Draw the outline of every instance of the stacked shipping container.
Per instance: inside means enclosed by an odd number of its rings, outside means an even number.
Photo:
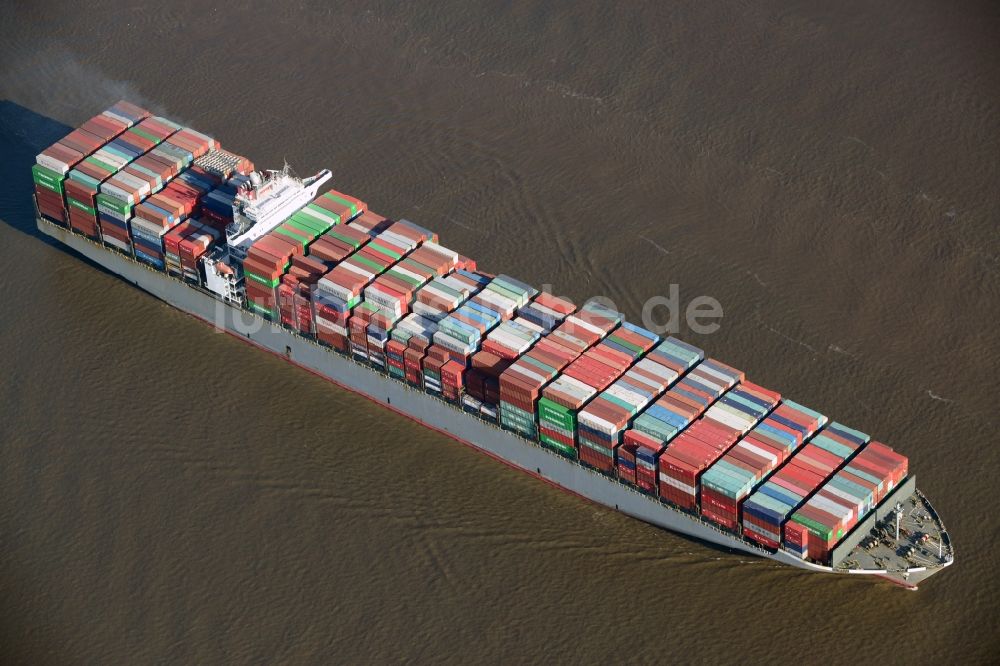
[[[770,412],[780,399],[778,394],[749,383],[743,383],[731,389],[706,411],[704,416],[674,438],[659,458],[659,491],[661,497],[688,510],[696,510],[699,505],[699,487],[701,474],[726,453],[736,440]],[[717,368],[706,363],[698,366],[720,381],[727,382],[743,376],[739,371],[716,372]]]
[[[831,549],[892,490],[908,473],[908,460],[880,442],[870,442],[791,515],[791,520],[785,525],[784,542],[787,549],[803,557],[808,556],[817,561],[827,560]]]
[[[746,499],[743,504],[742,526],[744,535],[767,547],[777,549],[782,541],[782,531],[790,515],[849,459],[870,440],[868,435],[834,422],[814,436],[810,442],[803,446]]]
[[[597,393],[604,390],[628,368],[632,360],[630,355],[601,342],[621,324],[621,315],[593,302],[587,302],[577,315],[570,315],[551,335],[560,342],[580,351],[575,359],[565,367],[557,378],[542,389],[542,397],[538,399],[537,410],[540,442],[561,453],[573,457],[577,455],[577,414]]]
[[[661,470],[659,463],[660,453],[668,443],[696,419],[723,393],[743,378],[741,373],[713,359],[708,359],[689,370],[685,375],[661,397],[647,408],[633,423],[632,429],[637,433],[626,440],[635,446],[636,468],[636,485],[642,490],[655,494],[661,486],[658,481]],[[681,350],[677,346],[677,353],[685,352],[689,360],[697,350]]]
[[[768,474],[779,466],[800,446],[828,421],[825,416],[791,401],[786,400],[769,415],[702,475],[701,480],[701,515],[729,529],[736,530],[740,524],[742,503],[747,496]]]
[[[537,405],[541,391],[559,372],[579,356],[588,345],[578,338],[579,346],[571,346],[566,343],[570,335],[560,336],[552,334],[540,338],[533,347],[502,373],[499,380],[500,394],[500,419],[503,426],[528,438],[538,439]]]
[[[676,378],[676,373],[654,360],[646,359],[636,362],[659,342],[659,337],[653,333],[624,321],[621,326],[610,334],[601,344],[626,354],[633,365],[619,378],[595,397],[579,414],[577,428],[580,458],[585,463],[602,471],[611,472],[614,468],[614,449],[620,442],[620,435],[634,416],[644,408]]]
[[[164,236],[184,220],[198,213],[201,199],[219,183],[219,179],[198,169],[186,169],[193,161],[218,147],[218,141],[162,118],[152,117],[146,111],[125,102],[119,102],[39,155],[34,173],[40,213],[61,222],[67,222],[77,231],[134,256],[142,262],[200,282],[197,261],[211,245],[221,238],[221,227],[193,221],[171,239],[171,256],[165,256]]]
[[[647,417],[648,405],[633,422],[632,427],[623,433],[622,442],[617,449],[617,469],[619,478],[648,492],[654,492],[656,488],[656,457],[666,442],[667,436],[660,423],[651,413]],[[672,370],[676,375],[670,382],[670,386],[705,357],[703,351],[670,336],[650,353],[650,357],[659,364]],[[640,420],[645,424],[645,432],[635,426]],[[637,469],[643,470],[637,473]]]

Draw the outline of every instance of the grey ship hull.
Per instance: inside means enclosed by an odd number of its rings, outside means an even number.
[[[125,255],[39,217],[36,222],[39,230],[170,305],[238,338],[277,355],[342,387],[363,395],[380,404],[477,449],[496,459],[582,497],[656,526],[728,548],[815,572],[868,574],[879,575],[911,589],[939,569],[912,571],[905,575],[867,569],[848,571],[826,567],[803,561],[782,550],[774,552],[759,548],[692,515],[680,511],[609,477],[584,467],[537,444],[462,411],[458,408],[330,350],[326,347],[217,298],[210,293],[140,263]]]

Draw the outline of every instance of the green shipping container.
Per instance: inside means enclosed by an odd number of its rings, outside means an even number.
[[[352,260],[357,262],[366,267],[377,274],[381,274],[385,269],[384,267],[377,263],[368,259],[365,257],[355,255],[357,256],[352,257]]]
[[[282,228],[276,228],[274,231],[283,235],[287,239],[296,244],[304,251],[308,245],[309,239],[299,235],[290,230]]]
[[[355,217],[359,212],[358,207],[354,204],[345,199],[328,192],[322,196],[341,205],[348,207],[350,211],[349,218]]]
[[[331,227],[340,224],[341,220],[337,215],[315,204],[311,203],[303,208],[299,213],[322,219]]]
[[[361,241],[356,240],[338,232],[337,227],[332,227],[324,234],[330,236],[346,244],[351,248],[356,249],[361,245]]]
[[[84,158],[84,161],[109,172],[109,176],[115,174],[119,169],[118,167],[109,163],[103,161],[92,155]]]
[[[95,190],[100,186],[101,181],[98,180],[76,169],[72,169],[68,174],[67,177],[75,181],[92,188]]]
[[[146,131],[142,128],[138,127],[133,127],[126,131],[133,133],[150,141],[158,145],[162,140],[158,137]]]
[[[614,342],[618,345],[630,350],[636,355],[640,355],[644,352],[641,347],[620,338],[615,335],[610,335],[609,340]]]
[[[100,193],[95,196],[98,206],[102,205],[107,208],[123,215],[128,215],[131,213],[133,206],[122,200]]]
[[[371,241],[367,247],[398,260],[402,257],[402,254],[394,251],[375,240]]]
[[[66,200],[69,206],[74,207],[96,217],[97,213],[95,209],[68,196]]]
[[[257,304],[252,301],[248,301],[251,310],[257,313],[270,318],[274,319],[274,312],[269,308],[264,307]]]
[[[548,446],[560,452],[571,456],[575,455],[575,448],[568,446],[563,443],[551,438],[544,434],[542,434],[539,441]]]
[[[35,184],[42,186],[55,192],[61,194],[63,193],[63,185],[62,187],[63,176],[55,171],[36,164],[32,168],[32,177]]]
[[[565,430],[571,431],[575,431],[576,427],[576,416],[569,409],[542,396],[538,402],[538,411],[539,419],[553,424]]]
[[[818,522],[808,518],[798,513],[792,514],[792,520],[806,527],[810,533],[814,534],[820,537],[824,542],[828,542],[832,533],[832,529]]]
[[[249,271],[245,271],[245,275],[247,278],[266,286],[273,288],[277,286],[281,279],[279,278],[273,280],[260,276]]]

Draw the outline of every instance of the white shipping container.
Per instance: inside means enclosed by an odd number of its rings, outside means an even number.
[[[519,355],[528,350],[532,344],[530,341],[526,341],[501,333],[489,339],[507,348]]]
[[[116,199],[130,205],[134,205],[138,202],[138,198],[131,192],[123,189],[114,184],[106,181],[101,186],[101,193],[105,195]]]
[[[369,269],[365,267],[362,267],[355,263],[348,261],[340,263],[339,265],[370,282],[376,275]]]
[[[120,181],[126,186],[138,191],[141,196],[148,194],[151,188],[150,184],[146,180],[125,171],[121,171],[114,176],[109,181]]]
[[[566,315],[563,314],[549,308],[536,301],[531,303],[531,307],[539,313],[549,317],[552,317],[557,323],[565,319]]]
[[[476,345],[465,342],[450,335],[442,330],[440,330],[433,334],[433,343],[438,344],[447,349],[463,355],[471,353],[476,350]]]
[[[420,302],[415,302],[412,306],[412,311],[431,320],[437,322],[445,318],[448,314],[448,312],[436,308]]]
[[[39,165],[57,172],[65,176],[70,169],[70,165],[54,157],[43,154],[38,154],[36,157],[36,163]]]
[[[740,432],[745,433],[749,428],[749,424],[742,420],[725,411],[716,409],[714,405],[705,413],[705,417],[709,418]]]
[[[643,358],[635,366],[657,376],[664,378],[668,384],[678,377],[678,372],[649,358]]]
[[[728,386],[724,384],[719,383],[719,381],[716,377],[712,376],[708,378],[701,376],[688,376],[694,381],[699,382],[707,387],[717,396],[719,396],[727,390]]]
[[[637,388],[641,388],[655,394],[659,393],[665,388],[666,384],[662,379],[655,379],[630,370],[622,378],[623,380]]]
[[[421,275],[410,270],[403,266],[397,264],[392,267],[391,271],[396,272],[418,282],[417,283],[423,285],[427,280],[426,276]]]
[[[865,510],[866,498],[861,498],[857,497],[852,494],[835,487],[829,484],[824,486],[824,490],[839,497],[850,504],[859,514]]]
[[[509,318],[513,313],[517,306],[516,302],[497,293],[483,288],[474,298],[473,301],[481,301],[485,306],[498,312],[505,318]]]
[[[513,301],[515,305],[515,309],[525,306],[528,302],[528,296],[522,292],[509,290],[501,283],[494,281],[484,288],[484,291],[488,291],[502,297]]]
[[[460,293],[464,298],[468,298],[468,297],[472,291],[471,287],[467,284],[463,282],[453,275],[450,275],[443,278],[440,278],[442,283]]]
[[[444,256],[452,262],[457,262],[459,257],[458,253],[431,241],[427,241],[421,246]]]
[[[123,157],[104,148],[99,148],[93,155],[94,158],[110,166],[120,169],[127,165],[130,160]]]
[[[695,488],[669,476],[663,472],[659,472],[659,477],[660,481],[670,486],[678,489],[692,496],[696,494]]]
[[[130,252],[130,245],[118,239],[108,235],[103,235],[103,240],[108,243],[126,252]]]
[[[403,301],[403,296],[399,295],[386,293],[374,285],[369,285],[363,289],[364,299],[382,307],[389,308],[400,308]]]
[[[546,377],[536,371],[534,367],[527,363],[521,363],[519,362],[512,366],[521,374],[542,382],[546,381]]]
[[[133,231],[141,234],[144,233],[149,236],[159,239],[176,224],[169,226],[164,226],[160,223],[147,220],[137,216],[132,216],[130,223]]]
[[[608,387],[607,392],[613,396],[636,407],[642,407],[651,399],[647,397],[627,389],[615,383]]]
[[[550,385],[554,388],[558,388],[561,391],[583,400],[587,400],[597,393],[597,389],[575,378],[563,375]]]
[[[357,296],[357,294],[353,293],[348,289],[332,282],[320,285],[318,282],[317,287],[321,290],[341,300],[349,300]]]
[[[756,455],[764,458],[770,460],[772,466],[776,465],[779,461],[779,457],[771,451],[768,451],[749,442],[744,440],[737,445],[738,448],[743,448]]]
[[[591,413],[584,409],[579,413],[578,418],[579,423],[592,429],[605,434],[611,435],[619,430],[614,424]]]
[[[522,329],[531,333],[533,338],[536,339],[540,337],[545,331],[542,327],[520,316],[512,320],[512,322],[522,328]]]
[[[325,225],[336,225],[337,223],[336,219],[332,216],[307,207],[303,207],[298,212],[308,216]]]
[[[602,329],[586,321],[575,315],[570,315],[564,321],[573,327],[577,327],[591,332],[597,335],[604,336],[604,333]]]
[[[533,341],[539,337],[536,331],[521,325],[517,320],[509,320],[501,325],[507,330],[513,334],[528,340]]]
[[[729,387],[733,386],[739,377],[735,377],[728,373],[713,367],[707,364],[703,363],[698,368],[703,372],[718,378],[722,383]]]
[[[758,422],[758,417],[752,416],[745,413],[734,407],[718,402],[713,405],[713,407],[727,412],[740,419],[744,420],[748,423],[751,429]]]
[[[124,116],[118,114],[111,110],[105,110],[99,115],[105,116],[113,121],[116,121],[120,123],[124,123],[126,127],[130,127],[134,124],[132,120]]]
[[[404,250],[403,254],[413,249],[420,244],[418,242],[387,230],[380,233],[375,237],[379,239],[383,240]]]
[[[807,504],[815,508],[826,512],[842,520],[849,520],[854,514],[854,510],[819,495],[814,495]]]

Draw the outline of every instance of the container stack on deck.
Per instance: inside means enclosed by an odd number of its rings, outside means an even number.
[[[434,343],[448,351],[451,358],[464,368],[468,366],[470,357],[477,352],[481,346],[489,351],[499,351],[499,346],[494,344],[492,350],[483,344],[484,338],[500,325],[513,317],[516,309],[527,303],[528,299],[536,293],[531,287],[505,276],[499,276],[494,278],[474,296],[438,322],[438,330],[434,336]],[[500,339],[504,340],[508,332],[500,332]]]
[[[202,201],[213,195],[224,179],[191,163],[221,151],[216,140],[165,119],[151,116],[147,111],[121,101],[38,155],[34,172],[39,212],[85,235],[131,255],[149,265],[200,283],[198,261],[212,245],[220,241],[225,220],[232,220],[232,200],[230,196],[227,213],[199,220]],[[238,166],[253,168],[247,159],[234,156]],[[182,232],[166,235],[185,222]],[[226,177],[237,175],[231,170]]]
[[[243,263],[247,301],[250,309],[259,314],[272,319],[276,318],[277,306],[277,288],[282,276],[290,265],[292,256],[300,250],[291,242],[272,232],[261,237],[251,246]]]
[[[310,246],[310,257],[323,262],[330,268],[317,283],[312,295],[312,304],[314,312],[317,338],[341,351],[348,351],[348,320],[352,308],[361,300],[357,293],[360,276],[356,276],[347,266],[341,268],[340,264],[370,240],[369,230],[361,224],[351,223],[332,227]]]
[[[128,207],[137,204],[145,183],[122,173],[130,162],[141,155],[157,149],[161,143],[178,129],[177,125],[160,118],[146,117],[127,129],[121,124],[122,132],[117,132],[105,127],[105,133],[97,135],[105,143],[69,172],[66,192],[71,227],[95,239],[101,238],[97,210],[100,194],[109,195],[107,199],[122,199]],[[95,117],[80,129],[98,131],[95,125],[100,117]]]
[[[52,219],[62,223],[69,223],[65,187],[68,175],[77,165],[92,157],[96,161],[95,153],[112,139],[149,116],[149,112],[127,102],[118,102],[39,154],[32,169],[36,199],[41,213]]]
[[[625,373],[597,395],[579,414],[577,426],[580,459],[587,465],[608,472],[614,469],[614,449],[620,442],[620,434],[637,413],[648,405],[676,377],[675,373],[652,360],[638,360],[659,342],[659,337],[651,332],[623,321],[621,326],[610,334],[602,344],[629,357],[629,365]]]
[[[701,480],[701,515],[731,530],[737,529],[741,518],[742,502],[752,490],[771,472],[779,466],[820,428],[828,422],[825,416],[791,401],[786,400],[769,415],[702,475]]]
[[[577,448],[577,414],[598,393],[606,388],[628,368],[632,360],[629,355],[603,343],[604,339],[621,324],[621,315],[593,303],[586,303],[577,315],[569,316],[552,335],[573,345],[584,343],[579,355],[563,369],[558,377],[543,388],[537,405],[540,442],[565,455],[575,456]]]
[[[775,472],[744,501],[742,524],[744,535],[770,548],[778,548],[782,541],[783,529],[789,516],[850,458],[870,440],[868,435],[834,422],[814,436],[810,442],[802,447],[781,467]]]
[[[416,291],[436,278],[441,278],[453,270],[461,259],[457,253],[441,246],[431,240],[426,240],[374,280],[364,291],[366,301],[377,304],[385,317],[386,328],[369,327],[368,350],[370,360],[379,367],[384,367],[387,346],[393,325],[403,317],[409,315]]]
[[[563,327],[559,325],[551,334],[541,337],[531,349],[501,373],[499,380],[500,402],[500,421],[504,427],[531,439],[538,439],[538,427],[537,406],[541,391],[563,369],[579,356],[588,344],[578,338],[574,338],[564,331],[562,337],[554,334]],[[575,340],[577,345],[567,344],[570,339]]]
[[[704,416],[693,423],[671,440],[669,446],[659,457],[659,484],[660,496],[687,510],[696,510],[699,505],[699,491],[701,475],[727,452],[732,445],[771,411],[781,398],[778,394],[745,381],[724,393],[705,411]],[[711,389],[713,394],[727,385],[744,379],[742,372],[708,360],[692,372],[699,373],[700,385]]]
[[[400,324],[398,334],[394,329],[394,338],[406,343],[407,348],[403,353],[404,367],[407,382],[435,394],[441,393],[440,372],[441,366],[452,358],[449,351],[433,342],[439,330],[439,323],[477,294],[489,283],[490,278],[475,272],[464,258],[460,258],[457,266],[465,266],[446,276],[435,278],[417,291],[413,305],[413,316]]]
[[[126,167],[116,176],[101,184],[97,199],[103,240],[127,251],[141,230],[132,233],[136,207],[150,201],[150,197],[162,197],[179,204],[185,216],[194,215],[201,198],[216,184],[210,180],[197,178],[189,182],[181,178],[180,169],[219,145],[215,140],[189,129],[179,129]],[[212,243],[219,239],[219,234],[210,234]],[[191,266],[196,274],[198,268]],[[135,249],[142,247],[141,241]]]
[[[693,368],[661,397],[644,411],[633,423],[632,432],[627,434],[626,440],[635,446],[636,470],[636,485],[646,492],[655,493],[671,484],[659,480],[664,473],[660,461],[660,454],[667,445],[696,419],[720,396],[742,378],[742,374],[715,360],[709,358]],[[695,350],[684,350],[688,358],[692,358]],[[705,432],[715,432],[709,428]]]
[[[621,443],[616,450],[616,467],[618,478],[630,484],[636,485],[648,492],[655,491],[657,467],[656,457],[667,440],[665,428],[667,424],[656,418],[660,408],[651,408],[655,405],[647,405],[632,422],[631,428],[624,431]],[[649,355],[650,359],[673,371],[674,375],[667,387],[671,386],[704,358],[704,352],[673,337],[669,337],[657,346]],[[637,467],[643,469],[637,477]],[[642,452],[637,458],[641,446]]]
[[[705,412],[704,417],[695,422],[674,438],[659,459],[660,496],[688,510],[698,509],[700,480],[702,473],[724,455],[735,442],[769,412],[779,401],[781,396],[749,383],[743,383],[729,390]],[[723,384],[742,379],[742,371],[724,371],[712,365],[701,364],[700,368]]]
[[[826,560],[834,546],[888,494],[907,476],[908,460],[879,441],[868,444],[793,513],[789,522],[785,524],[784,541],[786,548],[802,557],[808,556],[817,561]]]

